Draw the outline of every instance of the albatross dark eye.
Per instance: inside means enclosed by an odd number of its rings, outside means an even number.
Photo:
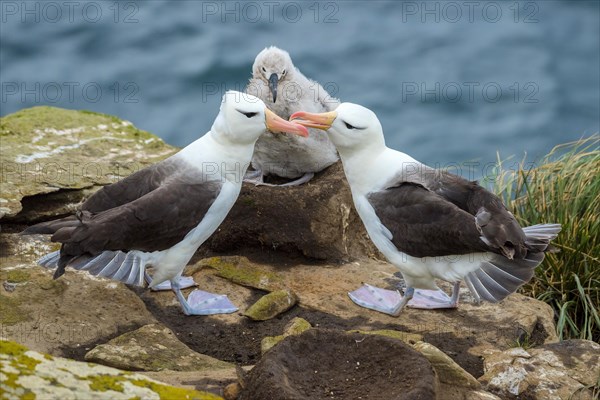
[[[262,70],[264,72],[266,72],[266,69],[263,65]]]
[[[244,115],[248,118],[251,118],[257,115],[259,113],[257,112],[244,112],[239,110],[237,111]]]
[[[366,129],[366,127],[362,127],[354,126],[344,121],[343,122],[348,130],[362,130]]]
[[[282,72],[282,76],[286,74],[287,71],[284,69]]]

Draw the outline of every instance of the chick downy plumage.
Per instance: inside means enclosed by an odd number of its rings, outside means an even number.
[[[317,113],[331,111],[339,105],[339,100],[334,98],[318,83],[304,76],[293,64],[288,52],[275,47],[264,48],[257,56],[252,69],[253,75],[246,88],[246,92],[259,98],[278,115],[288,119],[294,112],[302,110]],[[255,172],[247,177],[256,184],[263,184],[263,176],[272,175],[295,180],[283,186],[297,185],[307,182],[317,173],[339,160],[335,147],[324,132],[314,129],[309,129],[309,138],[299,140],[292,135],[275,135],[270,132],[264,133],[257,141],[252,163]]]

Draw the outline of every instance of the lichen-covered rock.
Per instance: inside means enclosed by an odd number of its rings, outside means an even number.
[[[298,335],[311,328],[311,324],[303,318],[295,317],[288,323],[284,329],[283,337],[286,337],[292,335]]]
[[[561,342],[548,344],[537,348],[524,349],[519,347],[504,351],[494,351],[485,357],[485,366],[486,374],[479,379],[486,387],[488,391],[498,394],[502,399],[517,399],[521,398],[550,400],[569,399],[584,400],[596,398],[600,392],[600,345],[594,342],[583,340],[567,340]]]
[[[224,388],[233,383],[237,383],[239,380],[235,367],[227,369],[201,370],[199,371],[174,371],[170,370],[156,371],[140,371],[139,373],[167,384],[178,387],[204,391],[220,395],[225,397],[225,393]],[[251,367],[244,367],[249,369]]]
[[[176,149],[164,143],[160,138],[134,127],[131,123],[112,116],[88,111],[76,111],[44,106],[21,110],[0,119],[0,137],[2,141],[0,192],[0,219],[9,218],[14,221],[29,222],[73,211],[77,203],[91,193],[78,190],[81,189],[94,190],[98,187],[117,181],[149,164],[154,163],[174,153]],[[59,192],[37,200],[31,196],[48,194]]]
[[[234,283],[244,286],[262,290],[270,292],[286,288],[282,282],[282,277],[277,273],[269,270],[259,265],[250,262],[246,257],[236,256],[224,256],[222,257],[213,257],[204,259],[200,261],[192,267],[187,269],[186,273],[193,274],[200,269],[205,268],[210,268],[216,270],[216,275],[229,280]]]
[[[244,315],[255,321],[264,321],[272,318],[286,311],[295,305],[297,301],[297,296],[290,290],[285,289],[272,292],[262,297],[254,304],[244,312]]]
[[[209,393],[175,387],[170,386],[142,375],[90,363],[79,362],[49,355],[29,350],[24,346],[14,342],[0,340],[0,391],[2,399],[25,399],[32,398],[45,399],[55,398],[66,399],[183,399],[216,400],[221,398]]]
[[[274,336],[270,336],[264,337],[261,341],[261,353],[263,354],[270,349],[280,342],[285,338],[292,335],[298,335],[311,328],[311,324],[303,318],[295,317],[287,324],[282,335]]]
[[[233,365],[193,351],[179,340],[171,330],[159,324],[150,324],[142,327],[134,331],[126,333],[103,344],[97,346],[85,355],[85,360],[125,370],[142,371],[158,371],[162,370],[185,371],[201,371],[206,369],[211,370],[233,368]]]
[[[467,387],[473,389],[478,389],[482,386],[475,378],[461,367],[448,356],[439,349],[429,343],[421,342],[414,343],[413,348],[425,356],[433,366],[440,382],[456,386]]]

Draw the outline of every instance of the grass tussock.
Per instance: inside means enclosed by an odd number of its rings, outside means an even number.
[[[526,163],[522,162],[517,170],[506,170],[500,162],[494,184],[496,193],[500,195],[522,226],[544,223],[561,223],[562,231],[553,243],[559,252],[547,254],[545,260],[536,271],[536,277],[522,289],[523,293],[550,304],[555,311],[558,335],[562,339],[576,338],[600,341],[600,140],[600,135],[595,136],[558,146],[532,168],[528,168]]]

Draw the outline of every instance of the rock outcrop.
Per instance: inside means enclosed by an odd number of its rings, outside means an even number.
[[[346,262],[355,258],[377,254],[377,250],[370,241],[353,205],[350,191],[343,173],[341,163],[337,163],[317,175],[317,177],[304,185],[289,188],[244,185],[238,200],[221,226],[206,243],[206,248],[219,253],[238,253],[245,250],[257,249],[268,252],[274,251],[283,253],[288,256],[300,256],[332,263]]]
[[[271,337],[271,336],[264,337],[261,342],[261,353],[263,354],[283,340],[285,338],[289,336],[298,335],[311,328],[310,323],[302,318],[296,317],[289,322],[284,329],[283,334],[281,335]]]
[[[378,335],[364,335],[331,330],[320,330],[312,329],[296,336],[289,336],[274,348],[267,352],[252,370],[247,378],[240,399],[300,400],[309,399],[336,398],[357,399],[363,397],[377,400],[400,399],[435,399],[436,381],[434,371],[425,357],[401,341]]]
[[[243,365],[246,370],[277,360],[289,362],[295,342],[308,346],[323,342],[343,356],[358,355],[354,369],[338,370],[339,376],[326,376],[321,368],[316,374],[287,376],[289,393],[303,393],[309,383],[326,397],[358,394],[345,386],[346,379],[363,379],[381,363],[376,350],[385,344],[392,377],[381,378],[372,398],[390,396],[382,388],[400,376],[392,365],[406,363],[398,358],[408,355],[425,371],[415,390],[444,399],[495,399],[516,396],[539,399],[570,394],[593,396],[593,374],[598,374],[598,345],[590,342],[558,342],[551,308],[541,301],[515,294],[496,304],[475,305],[467,290],[462,288],[458,310],[404,310],[398,318],[357,307],[346,294],[365,283],[402,290],[403,282],[396,268],[383,260],[370,241],[354,209],[340,164],[331,166],[305,185],[287,188],[245,185],[235,207],[217,232],[203,245],[184,273],[193,277],[201,289],[226,295],[241,309],[238,313],[200,317],[184,316],[173,293],[136,288],[68,269],[63,278],[52,280],[52,272],[36,265],[37,258],[58,248],[47,236],[21,236],[17,234],[25,225],[72,212],[78,204],[98,188],[173,153],[175,149],[124,121],[100,114],[42,107],[22,111],[0,119],[0,133],[3,145],[0,205],[0,336],[31,348],[18,353],[56,361],[60,357],[91,361],[132,370],[183,389],[208,391],[233,398],[241,393],[251,397],[244,387],[267,385],[266,369],[258,368],[245,378],[233,364]],[[124,381],[138,376],[108,368],[93,387],[69,371],[64,379],[76,379],[74,390],[98,388],[117,399],[122,390],[139,390]],[[255,321],[243,315],[278,294],[290,293],[273,313],[267,304],[268,320]],[[335,353],[295,352],[299,365],[319,365]],[[40,369],[36,367],[23,379],[49,391],[46,363]],[[12,377],[10,389],[23,395],[24,386],[15,386]],[[451,286],[441,283],[441,287],[449,292]],[[276,370],[282,380],[285,370]],[[62,396],[61,388],[51,395]]]
[[[232,369],[233,365],[193,351],[176,338],[175,334],[167,328],[159,324],[151,324],[142,327],[134,331],[128,332],[103,344],[97,346],[85,355],[85,360],[129,371],[159,371],[163,370],[182,371],[194,371]]]
[[[267,282],[276,287],[290,289],[297,295],[300,308],[292,315],[303,317],[312,324],[317,321],[314,317],[303,315],[306,310],[329,316],[329,320],[321,321],[320,327],[335,327],[366,331],[387,329],[415,335],[443,350],[475,377],[483,375],[483,357],[486,350],[512,348],[526,336],[530,342],[541,344],[557,341],[551,308],[542,302],[517,294],[512,295],[500,303],[494,304],[490,303],[474,304],[466,288],[461,291],[461,303],[458,309],[431,311],[407,308],[398,318],[358,307],[349,298],[347,294],[365,282],[378,286],[392,288],[402,284],[395,267],[383,261],[368,259],[337,265],[293,262],[287,265],[271,265],[264,262],[254,262],[239,256],[224,256],[202,260],[186,269],[205,290],[227,293],[237,306],[244,310],[254,303],[256,291],[240,288],[237,284],[264,290]],[[228,322],[239,321],[240,315],[219,316]],[[238,271],[238,273],[223,276],[219,271]],[[220,264],[220,270],[207,266]],[[235,284],[225,281],[230,278]],[[443,286],[449,291],[450,285]]]
[[[36,260],[43,255],[56,249],[56,245],[48,241],[48,237],[42,236],[27,237],[14,234],[2,233],[0,237],[0,245],[2,249],[0,256],[0,332],[1,336],[25,345],[34,350],[58,356],[79,358],[98,343],[141,326],[156,322],[155,318],[146,308],[140,298],[122,283],[98,278],[85,273],[71,271],[59,280],[52,279],[52,272],[36,265]]]
[[[556,400],[562,399],[585,400],[598,398],[600,394],[600,345],[594,342],[583,340],[568,340],[557,343],[553,343],[534,348],[525,349],[518,347],[504,351],[492,351],[485,358],[485,374],[479,379],[486,387],[488,391],[498,394],[502,399],[515,399],[526,398]]]
[[[115,182],[148,165],[156,162],[174,153],[176,149],[164,143],[160,138],[134,127],[131,123],[112,116],[88,111],[76,111],[44,106],[25,109],[0,119],[0,136],[2,140],[0,192],[0,222],[31,222],[73,212],[78,203],[100,186]]]

